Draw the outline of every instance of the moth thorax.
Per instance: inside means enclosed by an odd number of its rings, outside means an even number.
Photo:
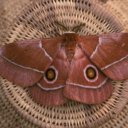
[[[63,43],[63,47],[65,47],[65,51],[68,59],[69,61],[70,62],[71,62],[74,56],[76,46],[77,40],[77,35],[74,33],[66,33],[64,34]]]

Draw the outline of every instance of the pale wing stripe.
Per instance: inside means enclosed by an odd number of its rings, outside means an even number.
[[[127,59],[128,55],[124,56],[126,57],[121,58],[121,59],[114,62],[105,66],[106,67],[102,67],[101,70],[104,70],[112,66],[113,65],[118,63],[126,59]]]
[[[4,56],[0,55],[1,57],[10,63],[22,68],[30,70],[41,73],[42,73],[43,75],[44,71],[40,71],[37,69],[24,66],[18,64],[10,60]]]
[[[69,82],[68,84],[68,82],[65,84],[70,85],[71,85],[83,88],[90,89],[97,89],[101,87],[107,82],[108,78],[107,77],[104,81],[97,86],[95,86],[97,87],[93,86],[89,85],[91,86],[87,85],[83,85],[75,83],[71,83]]]
[[[59,87],[47,88],[41,86],[41,84],[37,83],[38,87],[40,87],[42,90],[49,91],[57,90],[65,87],[65,85],[60,85]]]
[[[47,56],[52,62],[53,59],[46,51],[42,46],[42,43],[40,41],[39,46],[43,51],[46,57]]]
[[[93,52],[90,57],[92,60],[93,57],[96,53],[98,49],[101,44],[100,37],[99,40],[99,44],[98,44]]]

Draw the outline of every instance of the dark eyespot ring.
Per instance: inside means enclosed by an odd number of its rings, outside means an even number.
[[[84,75],[86,79],[90,82],[93,82],[97,80],[98,76],[98,72],[96,67],[90,64],[86,66],[84,70]]]
[[[44,77],[46,81],[52,83],[50,82],[55,82],[56,78],[57,80],[57,74],[58,76],[57,71],[54,67],[51,67],[47,69],[44,75]]]

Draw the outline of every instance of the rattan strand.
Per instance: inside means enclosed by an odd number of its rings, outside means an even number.
[[[115,88],[111,98],[103,104],[90,106],[71,101],[71,102],[63,106],[55,107],[41,106],[33,102],[27,91],[27,89],[23,89],[17,86],[2,78],[0,78],[0,103],[0,109],[1,107],[0,116],[0,122],[1,120],[0,127],[8,128],[12,128],[16,127],[21,128],[34,128],[38,127],[47,128],[59,128],[63,127],[78,128],[94,128],[98,127],[103,128],[117,127],[121,128],[127,128],[127,121],[128,115],[126,115],[128,108],[126,104],[128,100],[127,93],[128,95],[128,81],[120,82],[113,82],[114,89]],[[28,7],[24,6],[24,11],[19,11],[17,16],[12,18],[15,22],[9,27],[6,33],[6,38],[2,38],[4,44],[6,42],[10,43],[17,40],[24,39],[36,38],[47,37],[51,37],[56,35],[56,31],[62,33],[54,23],[55,20],[60,21],[70,29],[74,25],[81,23],[85,23],[87,25],[78,33],[83,34],[92,34],[110,32],[119,32],[123,30],[124,22],[119,23],[119,16],[114,17],[103,8],[104,7],[108,8],[107,4],[100,6],[96,4],[91,0],[55,0],[53,1],[43,0],[41,1],[37,1],[34,3],[29,2]],[[14,14],[13,10],[11,14]]]

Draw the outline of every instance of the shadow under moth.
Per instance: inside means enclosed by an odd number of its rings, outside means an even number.
[[[108,99],[111,95],[113,91],[112,80],[124,80],[128,79],[128,33],[115,33],[96,35],[89,35],[85,36],[74,33],[65,33],[61,35],[53,38],[46,38],[34,40],[25,40],[3,45],[0,49],[0,75],[8,80],[21,87],[25,88],[27,87],[34,101],[42,105],[60,105],[66,103],[69,99],[72,100],[87,104],[96,104],[101,103]]]

